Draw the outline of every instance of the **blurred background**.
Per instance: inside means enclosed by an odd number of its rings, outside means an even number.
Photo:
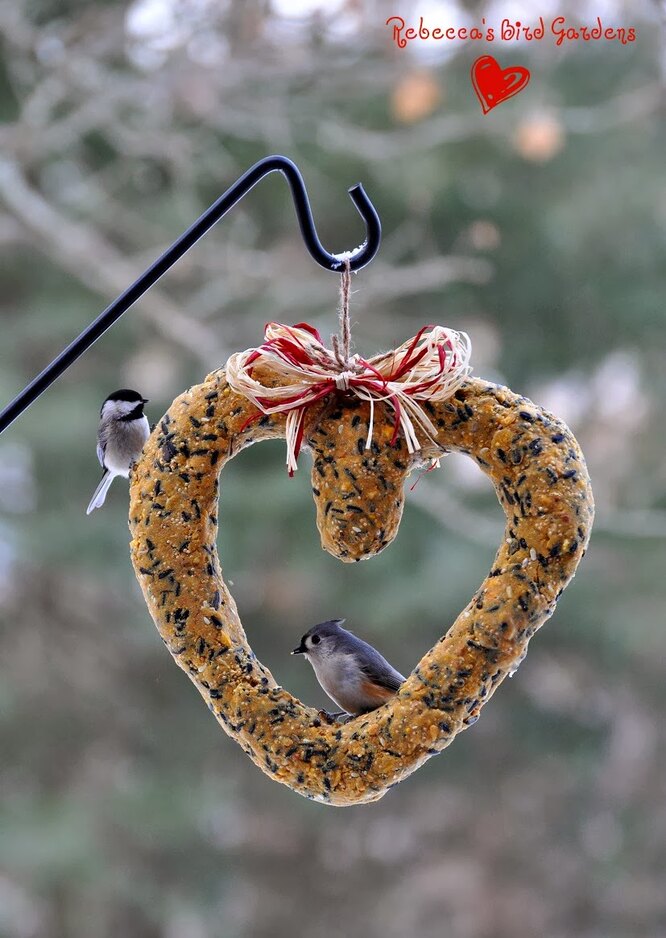
[[[266,320],[309,321],[327,335],[336,329],[338,278],[314,265],[302,246],[285,181],[275,175],[264,181],[0,439],[0,938],[287,938],[388,938],[416,934],[429,938],[657,938],[666,934],[665,676],[666,439],[666,218],[663,9],[648,2],[403,4],[363,0],[147,0],[0,0],[0,243],[0,401],[3,405],[255,160],[276,151],[294,158],[306,178],[322,243],[336,252],[358,245],[363,230],[345,189],[361,180],[382,216],[385,242],[375,262],[354,279],[352,314],[357,350],[367,355],[393,347],[430,322],[470,332],[475,374],[506,383],[566,419],[584,446],[599,510],[588,557],[514,679],[505,683],[472,731],[375,805],[341,810],[310,803],[264,777],[221,731],[158,639],[128,562],[127,486],[116,481],[104,509],[86,518],[85,507],[100,475],[94,448],[99,405],[116,387],[137,387],[148,397],[151,420],[233,351],[259,343]],[[502,535],[502,515],[490,485],[469,460],[450,456],[410,494],[400,535],[381,557],[349,568],[320,551],[305,453],[291,482],[284,471],[284,443],[270,442],[241,454],[223,473],[219,549],[250,640],[278,680],[310,705],[327,703],[309,667],[287,653],[311,623],[341,615],[406,673],[449,626],[484,576]],[[414,43],[397,49],[384,22],[391,13],[444,26],[565,15],[569,23],[635,26],[637,42]],[[469,80],[471,62],[487,52],[533,71],[527,90],[484,117]]]

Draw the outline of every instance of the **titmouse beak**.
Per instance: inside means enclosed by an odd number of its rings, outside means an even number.
[[[300,654],[304,654],[306,650],[303,646],[303,642],[298,647],[292,650],[291,654],[293,655]]]

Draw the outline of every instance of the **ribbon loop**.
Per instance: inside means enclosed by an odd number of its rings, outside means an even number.
[[[432,441],[437,432],[420,401],[440,402],[452,396],[470,374],[471,343],[467,334],[441,326],[424,326],[415,337],[394,350],[366,360],[357,354],[344,368],[333,352],[325,347],[317,330],[305,323],[292,326],[271,322],[266,326],[264,343],[259,347],[233,354],[226,364],[227,381],[233,390],[247,397],[265,414],[287,413],[287,466],[290,476],[297,468],[297,460],[302,443],[305,414],[308,406],[335,391],[351,392],[370,403],[371,414],[366,449],[371,446],[375,403],[385,402],[394,412],[394,444],[402,430],[410,454],[420,449],[417,427]],[[263,362],[268,363],[273,371],[284,375],[284,384],[276,387],[266,387],[253,376],[254,367]]]

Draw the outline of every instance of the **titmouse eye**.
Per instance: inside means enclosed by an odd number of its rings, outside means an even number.
[[[311,639],[311,644],[313,645],[317,645],[319,644],[321,640],[319,636],[318,635],[314,635]]]

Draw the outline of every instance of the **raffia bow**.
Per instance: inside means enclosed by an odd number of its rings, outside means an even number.
[[[424,326],[415,337],[393,351],[375,356],[368,361],[356,354],[342,363],[339,356],[324,346],[319,332],[306,322],[292,326],[271,322],[266,326],[264,343],[260,347],[233,354],[226,364],[227,380],[232,389],[250,399],[264,414],[287,413],[286,432],[287,453],[286,462],[290,477],[294,473],[303,438],[306,409],[315,402],[336,391],[350,392],[371,405],[366,448],[371,448],[375,403],[384,401],[392,408],[395,418],[392,446],[402,431],[410,454],[420,449],[416,426],[432,441],[438,433],[419,401],[442,401],[452,396],[470,373],[471,342],[467,334],[440,326]],[[273,373],[283,376],[285,384],[268,388],[254,377],[255,366],[268,364]]]

